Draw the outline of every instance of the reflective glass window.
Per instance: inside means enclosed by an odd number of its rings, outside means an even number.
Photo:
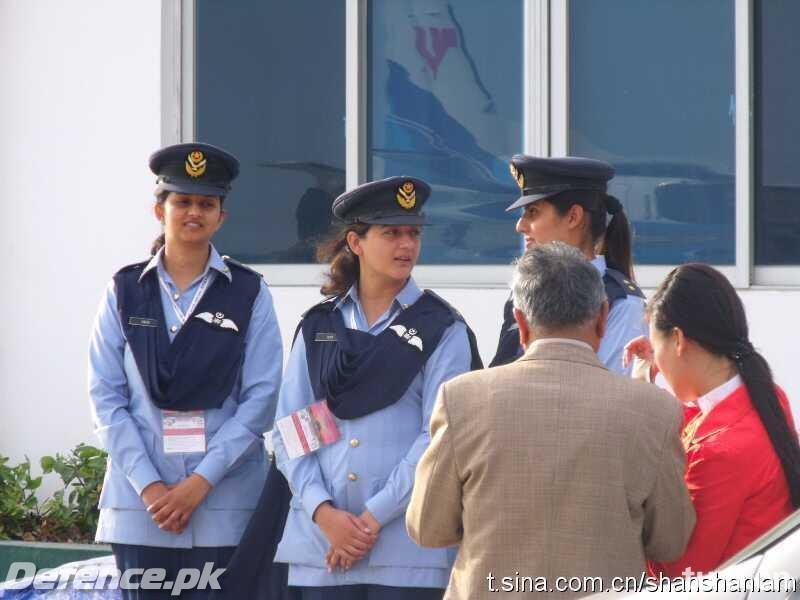
[[[796,29],[800,21],[800,4],[795,0],[760,0],[754,4],[755,34],[755,163],[756,167],[755,188],[755,263],[762,265],[800,265],[800,111],[800,79],[797,75],[797,60],[800,55],[800,38]]]
[[[224,146],[241,160],[241,173],[226,204],[230,216],[214,240],[220,250],[249,263],[312,263],[314,242],[329,230],[331,201],[345,189],[345,1],[294,0],[290,2],[275,0],[196,0],[196,88],[196,140]]]
[[[521,0],[495,0],[491,2],[468,0],[373,0],[368,3],[368,178],[378,179],[394,175],[418,176],[430,183],[434,191],[425,209],[431,224],[424,232],[421,262],[429,264],[506,264],[520,252],[519,236],[514,233],[515,215],[503,211],[520,193],[510,175],[507,160],[522,150],[523,130],[523,36]]]
[[[613,164],[617,173],[609,190],[621,200],[634,228],[634,257],[636,264],[676,264],[692,260],[717,264],[733,264],[735,256],[735,113],[734,0],[570,0],[569,11],[569,154],[603,159]]]

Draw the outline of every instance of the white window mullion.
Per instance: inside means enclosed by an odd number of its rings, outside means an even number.
[[[523,72],[523,88],[524,92],[523,107],[523,127],[524,131],[523,144],[524,153],[536,156],[549,156],[549,92],[549,6],[546,0],[524,0],[524,18],[523,45],[524,49]]]
[[[754,246],[753,242],[754,220],[753,203],[754,197],[753,123],[752,44],[752,0],[736,0],[735,9],[735,98],[736,105],[735,130],[735,271],[732,281],[737,288],[749,288],[752,282]]]
[[[569,112],[569,43],[568,0],[550,0],[549,16],[550,20],[550,120],[549,142],[551,156],[563,156],[568,155]]]
[[[367,62],[366,51],[366,0],[347,0],[346,11],[346,124],[345,128],[346,144],[346,189],[352,189],[366,180],[366,117],[368,108],[366,104],[366,66]]]

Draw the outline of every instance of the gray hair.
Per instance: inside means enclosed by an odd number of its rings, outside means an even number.
[[[575,248],[559,241],[548,244],[532,246],[516,261],[512,284],[513,305],[522,312],[531,328],[543,331],[552,331],[584,325],[597,316],[606,298],[604,286],[598,269]]]

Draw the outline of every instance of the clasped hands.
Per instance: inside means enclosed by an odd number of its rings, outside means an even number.
[[[204,500],[212,488],[211,484],[204,478],[197,474],[193,474],[174,485],[167,485],[161,480],[146,486],[141,495],[144,504],[159,528],[172,533],[181,534],[187,526],[193,512]]]
[[[364,558],[372,548],[377,541],[380,528],[380,524],[369,511],[364,511],[359,517],[347,511],[335,508],[330,502],[324,502],[315,511],[313,519],[330,543],[330,547],[325,558],[329,573],[338,568],[344,571],[349,570],[355,562]]]

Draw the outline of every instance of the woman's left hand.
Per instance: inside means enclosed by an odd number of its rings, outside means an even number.
[[[339,553],[332,547],[330,547],[326,555],[325,562],[329,573],[337,570],[337,568],[344,572],[351,568],[355,561],[352,560]]]
[[[381,525],[372,514],[366,509],[359,517],[366,523],[373,534],[378,534],[381,528]]]
[[[206,479],[195,473],[170,488],[169,492],[148,507],[153,519],[161,529],[179,534],[183,532],[188,523],[193,512],[206,497],[212,488]]]
[[[329,571],[333,573],[337,568],[343,571],[349,570],[353,565],[355,561],[351,560],[337,552],[333,548],[329,548],[325,558],[326,565]],[[377,534],[381,528],[381,525],[369,511],[366,510],[359,516],[369,527],[371,531]]]

